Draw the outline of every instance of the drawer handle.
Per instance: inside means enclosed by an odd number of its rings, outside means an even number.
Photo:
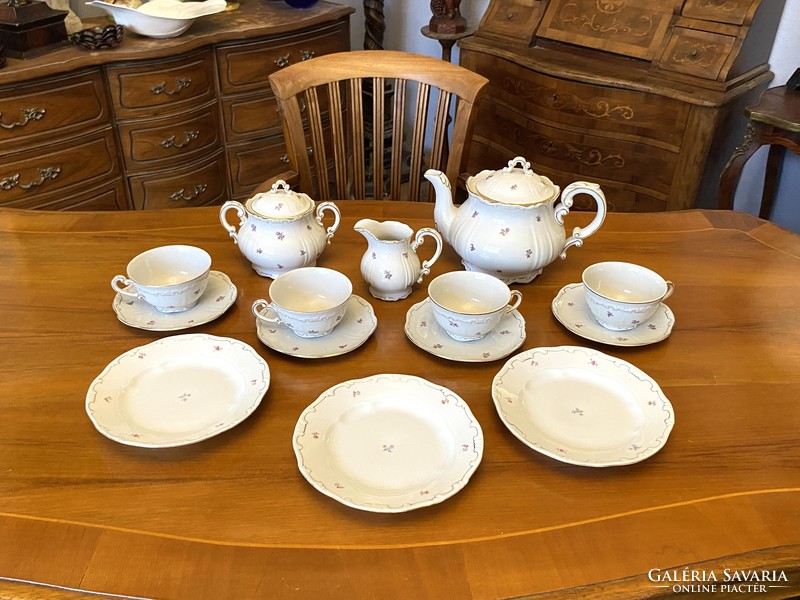
[[[302,50],[300,51],[301,61],[305,61],[315,57],[315,51],[311,50]]]
[[[507,20],[509,21],[513,21],[515,17],[515,13],[511,12],[508,12],[506,16]]]
[[[183,90],[191,86],[191,78],[180,78],[176,80],[176,86],[174,90],[166,90],[166,82],[162,82],[151,88],[151,93],[154,95],[159,95],[163,94],[170,95],[174,95],[179,93]]]
[[[20,110],[23,117],[23,120],[8,124],[0,122],[0,126],[5,129],[13,129],[23,127],[29,123],[29,122],[41,120],[45,114],[45,109],[39,108],[24,108]],[[0,112],[0,119],[2,119],[2,112]]]
[[[278,67],[279,68],[283,68],[289,65],[290,63],[290,59],[289,55],[285,55],[276,59],[274,62]]]
[[[181,189],[174,193],[169,196],[170,200],[177,201],[181,200],[188,201],[192,200],[196,198],[201,194],[206,191],[208,185],[200,183],[202,184],[195,184],[193,193],[187,197],[185,194],[185,189]]]
[[[280,158],[280,162],[285,163],[283,164],[288,164],[290,161],[289,157],[287,153],[284,153]]]
[[[697,49],[696,48],[692,48],[691,52],[690,50],[690,55],[692,58],[696,58],[697,57],[699,53]]]
[[[195,130],[184,132],[185,140],[184,142],[176,142],[176,136],[171,136],[165,139],[161,143],[162,148],[183,148],[187,146],[192,142],[198,139],[200,131]]]
[[[58,167],[45,167],[38,169],[40,177],[38,181],[32,181],[28,183],[19,183],[20,173],[1,179],[0,182],[0,189],[9,190],[18,187],[26,190],[31,188],[40,186],[46,181],[56,179],[62,170]]]

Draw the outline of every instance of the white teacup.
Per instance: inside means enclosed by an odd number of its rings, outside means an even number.
[[[259,319],[273,324],[281,323],[292,330],[294,334],[302,338],[314,338],[328,335],[343,318],[352,292],[352,283],[344,274],[331,269],[319,267],[303,267],[292,270],[277,277],[271,284],[269,290],[270,302],[263,299],[256,300],[252,306],[253,314]],[[269,314],[270,308],[275,316]]]
[[[175,313],[185,311],[195,306],[206,289],[211,265],[211,257],[204,249],[187,245],[170,245],[153,248],[134,257],[127,265],[127,277],[118,274],[111,280],[111,286],[114,291],[124,296],[141,299],[162,313]]]
[[[674,291],[673,283],[665,279],[655,272],[642,266],[625,262],[600,262],[587,267],[582,275],[586,301],[593,316],[602,327],[614,331],[624,331],[633,329],[652,318],[662,301],[669,297]]]
[[[453,271],[441,275],[432,280],[428,287],[428,293],[432,303],[434,316],[438,324],[449,336],[458,341],[475,341],[483,338],[496,328],[504,316],[518,307],[522,298],[521,292],[510,290],[506,284],[494,276],[478,272],[468,271]]]

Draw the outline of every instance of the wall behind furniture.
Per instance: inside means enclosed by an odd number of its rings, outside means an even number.
[[[402,50],[441,57],[441,46],[435,41],[424,37],[419,30],[429,22],[431,14],[429,0],[386,0],[384,10],[386,28],[383,47],[387,49]],[[786,0],[783,16],[770,57],[770,63],[775,76],[769,87],[784,84],[796,68],[800,67],[800,36],[796,35],[800,28],[800,0]],[[800,158],[788,151],[772,220],[787,229],[800,233],[800,203],[796,199],[800,185]],[[767,148],[762,148],[748,163],[742,175],[735,199],[735,209],[758,214]],[[351,21],[352,49],[362,49],[364,44],[364,13],[362,0],[336,0],[357,10]],[[476,28],[490,0],[462,0],[461,10],[471,27]],[[739,126],[743,129],[746,119],[743,113],[735,117],[741,120]],[[452,61],[458,63],[458,49],[454,47]],[[496,168],[492,164],[486,168]],[[709,206],[701,201],[700,205]]]

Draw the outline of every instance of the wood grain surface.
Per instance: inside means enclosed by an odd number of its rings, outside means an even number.
[[[407,309],[427,296],[424,282],[405,300],[389,304],[370,297],[358,269],[367,242],[352,229],[361,217],[402,220],[415,229],[433,224],[431,204],[384,202],[339,202],[344,222],[318,263],[347,273],[358,295],[371,301],[379,321],[376,333],[359,349],[334,359],[308,360],[280,355],[259,342],[249,305],[266,294],[270,281],[256,275],[218,221],[218,208],[109,213],[51,213],[0,209],[0,598],[77,598],[88,592],[150,598],[507,598],[549,593],[552,597],[672,597],[681,595],[652,581],[647,572],[695,565],[722,578],[724,568],[778,570],[788,579],[758,597],[784,597],[800,593],[800,409],[800,237],[738,212],[612,213],[598,233],[550,266],[532,283],[519,286],[528,336],[520,351],[541,346],[586,345],[635,364],[658,382],[675,408],[676,424],[665,447],[649,460],[625,467],[594,469],[561,463],[527,448],[504,427],[493,406],[489,385],[504,361],[470,364],[442,360],[414,346],[402,332]],[[117,444],[97,432],[84,411],[87,387],[112,359],[133,348],[170,335],[129,328],[115,319],[109,282],[137,252],[173,242],[202,246],[238,287],[238,299],[226,315],[189,331],[236,338],[251,345],[269,364],[273,380],[259,409],[239,426],[201,443],[172,449],[143,449]],[[413,374],[450,388],[466,400],[484,430],[485,450],[482,463],[464,490],[440,504],[402,514],[374,514],[349,508],[315,491],[299,473],[290,438],[301,411],[332,384],[384,372]],[[585,266],[601,260],[628,260],[648,266],[674,282],[677,289],[668,302],[677,319],[671,337],[657,344],[634,348],[611,347],[584,340],[560,326],[549,306],[561,286],[578,281]],[[448,245],[432,275],[460,268],[458,257]],[[570,214],[566,227],[586,224],[592,215]]]

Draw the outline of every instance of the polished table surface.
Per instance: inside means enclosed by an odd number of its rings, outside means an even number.
[[[85,591],[153,598],[505,598],[539,594],[570,597],[674,597],[674,578],[686,573],[713,573],[718,583],[743,569],[767,570],[778,581],[761,581],[760,598],[800,594],[800,238],[755,217],[731,211],[609,215],[599,232],[550,266],[532,283],[519,286],[528,338],[519,350],[562,345],[587,346],[632,363],[656,380],[674,407],[677,422],[664,448],[646,461],[623,467],[587,468],[558,462],[523,445],[501,424],[489,388],[504,360],[477,364],[452,362],[430,355],[407,340],[402,329],[407,309],[427,296],[424,283],[403,301],[388,303],[371,298],[358,270],[367,241],[352,229],[357,218],[398,219],[415,228],[432,225],[432,205],[384,202],[339,202],[344,221],[318,264],[346,272],[360,296],[370,301],[378,318],[378,330],[361,348],[339,357],[314,360],[287,357],[268,348],[258,340],[250,303],[265,296],[270,282],[255,273],[218,222],[218,208],[131,213],[32,213],[0,209],[0,598],[73,598]],[[219,319],[189,331],[243,340],[268,361],[273,380],[258,410],[238,426],[201,443],[170,449],[146,449],[117,444],[96,431],[85,412],[87,386],[118,354],[169,335],[130,328],[115,318],[109,282],[137,252],[174,242],[200,245],[239,288],[236,304]],[[483,429],[486,444],[482,462],[465,489],[440,504],[400,514],[376,514],[350,508],[318,492],[299,474],[291,436],[301,411],[328,388],[342,381],[386,372],[418,375],[454,391],[466,400]],[[674,282],[677,290],[667,302],[677,318],[671,336],[658,344],[631,348],[601,345],[571,334],[554,318],[549,304],[562,286],[578,281],[585,266],[602,260],[628,260],[648,266]],[[432,275],[460,268],[456,254],[447,246]],[[587,223],[591,215],[570,214],[567,228]]]

